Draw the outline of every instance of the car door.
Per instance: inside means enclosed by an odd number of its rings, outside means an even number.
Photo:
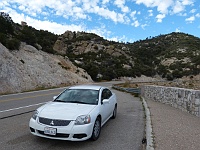
[[[109,99],[109,114],[111,115],[113,112],[115,103],[113,94],[112,93],[109,89],[106,89],[107,95],[107,99]]]
[[[101,96],[101,107],[102,121],[103,123],[108,120],[111,113],[111,109],[110,111],[111,105],[109,97],[110,99],[110,96],[108,90],[109,89],[103,89]],[[102,101],[105,99],[109,100],[108,101],[104,102]]]

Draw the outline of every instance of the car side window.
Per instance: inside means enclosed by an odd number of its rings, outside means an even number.
[[[106,99],[106,93],[105,89],[102,91],[101,100]]]
[[[109,99],[112,95],[112,92],[108,89],[107,88],[108,97]]]
[[[102,95],[101,99],[103,100],[104,99],[108,99],[112,96],[112,92],[108,89],[105,89],[102,91]]]

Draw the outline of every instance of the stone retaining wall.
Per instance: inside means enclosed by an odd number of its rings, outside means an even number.
[[[162,102],[162,103],[171,105],[171,106],[182,110],[183,111],[187,111],[187,112],[199,117],[200,117],[200,90],[196,90],[180,88],[173,87],[155,86],[150,86],[152,85],[146,86],[146,85],[141,87],[141,96],[142,96],[147,100],[153,100],[158,102]]]

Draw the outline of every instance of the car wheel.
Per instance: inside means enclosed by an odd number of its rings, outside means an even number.
[[[117,112],[117,105],[115,105],[115,107],[113,111],[113,114],[111,118],[114,119],[116,118]]]
[[[94,124],[93,131],[91,138],[93,141],[97,140],[99,138],[101,130],[101,121],[99,117],[98,117],[95,122]]]

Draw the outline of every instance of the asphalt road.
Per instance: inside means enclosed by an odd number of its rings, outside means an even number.
[[[52,100],[52,97],[60,93],[64,88],[58,88],[60,89],[55,89],[17,94],[8,95],[4,96],[0,96],[0,138],[1,136],[0,145],[0,149],[4,150],[61,150],[65,149],[72,150],[136,150],[140,150],[144,149],[142,144],[142,140],[144,136],[144,125],[145,127],[144,112],[142,104],[139,98],[136,98],[129,94],[118,91],[110,89],[116,93],[118,100],[118,109],[117,118],[109,120],[103,127],[101,133],[100,138],[94,142],[90,140],[82,142],[76,142],[53,140],[47,139],[34,136],[29,132],[29,128],[28,124],[30,119],[32,115],[32,111],[34,110],[42,104],[51,100]],[[102,85],[110,87],[112,83],[100,83]]]

